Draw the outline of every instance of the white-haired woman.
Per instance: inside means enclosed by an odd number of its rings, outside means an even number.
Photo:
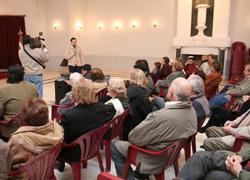
[[[66,94],[64,98],[60,100],[60,105],[65,106],[68,108],[58,108],[58,112],[60,115],[64,114],[73,107],[72,105],[74,102],[72,96],[72,91],[71,91],[67,93]],[[69,80],[64,81],[69,85],[73,87],[74,85],[82,79],[83,79],[83,78],[82,74],[75,72],[76,73],[71,73],[70,76]]]
[[[129,107],[128,100],[128,99],[126,96],[126,89],[124,81],[120,78],[114,78],[110,79],[108,87],[108,94],[111,98],[110,100],[105,103],[108,111],[116,110],[115,111],[115,117],[123,113],[125,109]]]

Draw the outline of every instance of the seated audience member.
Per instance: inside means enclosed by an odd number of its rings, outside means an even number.
[[[107,86],[107,83],[105,79],[105,77],[103,71],[99,68],[93,68],[91,72],[90,73],[91,80],[95,83],[93,83],[94,85],[94,91],[97,92],[98,92],[104,88],[108,87]]]
[[[192,106],[189,100],[191,95],[191,86],[186,79],[182,78],[176,78],[172,83],[169,88],[168,95],[168,99],[172,102],[166,102],[166,107],[158,111],[153,112],[148,115],[145,120],[135,127],[129,134],[129,141],[123,141],[119,140],[112,142],[111,147],[111,155],[113,160],[115,164],[116,171],[118,176],[121,177],[123,167],[126,161],[127,150],[129,145],[132,143],[138,146],[153,150],[160,150],[168,145],[172,141],[182,138],[186,138],[189,137],[195,133],[197,128],[197,120],[195,111]],[[139,154],[137,160],[137,164],[141,164],[137,168],[137,172],[144,175],[157,174],[161,172],[163,168],[164,162],[161,156],[155,157],[150,156],[145,154]],[[134,174],[131,168],[129,168],[128,177],[127,179],[134,179]]]
[[[126,94],[129,100],[129,104],[131,108],[131,110],[128,115],[127,119],[124,123],[123,135],[123,139],[126,140],[128,139],[128,135],[131,130],[145,119],[146,117],[152,110],[150,103],[148,99],[147,88],[147,79],[143,71],[139,69],[133,69],[130,73],[130,80],[126,82],[127,90],[127,94]]]
[[[186,79],[187,78],[193,73],[196,68],[196,65],[194,61],[194,57],[192,56],[188,56],[187,60],[185,64],[184,70],[186,75]]]
[[[134,68],[136,69],[140,69],[144,72],[147,79],[147,88],[149,92],[149,94],[151,93],[154,88],[154,84],[152,79],[150,75],[149,65],[148,64],[147,60],[143,59],[141,60],[137,60],[135,63]]]
[[[209,137],[204,141],[203,145],[205,149],[205,150],[209,151],[220,150],[232,150],[232,149],[235,139],[236,136],[242,136],[250,138],[250,110],[248,110],[248,111],[237,118],[233,121],[227,121],[224,125],[224,127],[217,127],[213,126],[206,129],[206,135]],[[244,148],[245,146],[249,147],[249,143],[244,143],[243,146]]]
[[[8,173],[10,170],[10,166],[11,160],[10,158],[9,147],[8,143],[3,142],[0,138],[0,155],[1,153],[0,160],[1,164],[0,169],[0,179],[3,180],[8,179]]]
[[[210,115],[210,111],[208,99],[207,101],[204,91],[204,83],[202,79],[197,75],[191,75],[192,76],[189,76],[188,81],[191,85],[192,87],[192,93],[191,97],[192,105],[194,108],[196,112],[197,116],[197,120],[203,120]]]
[[[110,100],[105,103],[108,110],[109,112],[109,109],[115,109],[116,112],[114,117],[113,118],[117,116],[122,114],[124,111],[125,108],[126,110],[129,106],[128,99],[126,96],[126,89],[124,81],[120,78],[113,78],[111,79],[110,79],[108,87],[108,94],[111,98]]]
[[[158,79],[159,81],[160,77],[161,63],[159,62],[155,62],[154,64],[154,68],[150,74],[152,79],[153,79],[154,85],[157,81]]]
[[[109,114],[110,116],[107,115],[106,107],[102,102],[98,102],[96,96],[94,89],[94,83],[90,80],[86,79],[82,79],[74,85],[72,89],[72,97],[74,101],[77,105],[69,111],[62,115],[61,124],[64,130],[64,142],[68,143],[68,144],[72,142],[82,135],[103,125],[115,115],[113,114]],[[77,146],[73,148],[63,148],[59,156],[61,158],[68,161],[80,161],[80,148]],[[64,167],[64,163],[60,163],[58,162],[57,166],[58,170],[63,171]]]
[[[201,77],[204,82],[205,82],[206,78],[206,75],[203,70],[202,70],[198,68],[197,67],[193,73],[195,75],[197,75]]]
[[[243,99],[245,99],[243,104],[239,111],[233,112],[235,111],[230,111],[226,109],[224,108],[226,107],[221,106],[214,108],[213,107],[213,111],[206,125],[200,129],[199,133],[204,133],[208,127],[212,126],[216,126],[223,127],[226,121],[231,121],[245,113],[250,107],[250,100],[248,95],[247,98],[243,97]]]
[[[22,111],[23,121],[24,119],[24,125],[20,127],[17,131],[12,134],[9,141],[11,157],[11,165],[12,169],[17,169],[23,164],[32,159],[36,156],[42,152],[51,148],[61,142],[63,138],[63,132],[61,126],[55,122],[49,120],[49,112],[48,107],[45,101],[39,98],[31,98],[26,102],[24,103]],[[26,176],[23,173],[21,179],[25,179]]]
[[[168,75],[172,73],[172,66],[168,63],[170,63],[170,59],[167,57],[163,57],[162,60],[162,66],[160,72],[160,79],[165,79]]]
[[[208,54],[210,55],[207,55],[208,59],[208,63],[211,68],[212,64],[218,62],[216,60],[216,56],[212,54]]]
[[[167,93],[168,89],[168,88],[173,80],[179,77],[185,77],[185,75],[182,70],[183,70],[183,64],[181,62],[177,61],[173,64],[173,72],[167,76],[167,78],[163,80],[158,80],[155,86],[156,86],[156,92],[160,93],[161,88],[164,88],[164,98]]]
[[[81,72],[84,78],[89,79],[91,79],[91,77],[90,73],[92,69],[91,65],[89,64],[84,64],[81,68]]]
[[[226,151],[221,151],[203,152],[205,151],[196,152],[192,157],[188,159],[184,166],[181,170],[177,178],[172,179],[175,180],[249,180],[250,178],[249,166],[244,166],[246,162],[250,160],[250,149],[245,149],[235,154],[234,152]]]
[[[222,75],[220,71],[220,67],[219,63],[213,63],[211,66],[211,72],[206,76],[205,85],[205,91],[208,91],[209,94],[209,91],[211,88],[218,87],[220,83],[222,80]]]
[[[210,66],[208,62],[208,56],[204,55],[203,54],[201,61],[200,69],[204,71],[203,72],[207,75],[211,72],[211,70]]]
[[[58,109],[58,113],[61,115],[65,113],[70,110],[74,106],[74,102],[72,96],[72,91],[71,91],[67,93],[66,94],[64,98],[60,100],[60,105],[68,107],[66,108],[61,108],[59,107]],[[68,85],[73,86],[80,80],[84,78],[83,77],[80,73],[74,72],[76,73],[71,73],[70,76],[69,81],[67,80],[65,81]]]
[[[222,92],[213,97],[210,101],[209,99],[210,108],[213,108],[217,106],[223,105],[229,102],[231,98],[231,96],[234,96],[235,98],[235,102],[239,104],[242,104],[242,96],[250,94],[250,64],[248,64],[245,66],[244,75],[244,79],[234,85],[230,86],[226,86],[229,88],[225,91],[227,92]]]
[[[37,97],[38,95],[36,86],[26,81],[24,81],[24,72],[23,68],[19,65],[15,64],[17,65],[13,65],[8,68],[7,79],[7,84],[3,86],[0,87],[0,119],[8,120],[15,115],[21,111],[21,108],[24,101],[32,97]],[[19,126],[15,123],[7,126],[0,126],[2,136],[9,138],[11,133],[15,132]]]

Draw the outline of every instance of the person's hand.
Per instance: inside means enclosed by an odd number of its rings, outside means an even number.
[[[226,167],[233,175],[237,176],[237,175],[242,168],[241,162],[243,161],[242,157],[238,155],[231,155],[233,156],[228,156],[225,162]]]
[[[222,127],[223,131],[227,134],[231,134],[231,130],[234,129],[230,126],[226,126]]]
[[[224,127],[234,127],[234,123],[231,121],[226,121],[224,125]]]
[[[242,96],[243,103],[244,102],[245,102],[250,99],[250,96],[248,95],[244,95],[246,96]]]
[[[70,86],[72,86],[71,81],[69,80],[64,80],[64,82]]]

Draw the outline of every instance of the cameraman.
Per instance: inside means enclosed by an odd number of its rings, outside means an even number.
[[[40,46],[36,46],[34,47],[31,42],[33,41],[34,44],[35,39],[28,35],[24,35],[22,39],[23,43],[23,48],[19,50],[18,55],[19,53],[19,58],[23,67],[24,67],[25,72],[24,79],[36,85],[38,91],[39,97],[43,97],[43,87],[42,83],[43,79],[43,72],[45,68],[45,62],[48,62],[48,55],[46,51],[45,53],[45,49],[41,49],[41,43]],[[40,39],[36,39],[39,40],[40,42]]]
[[[69,72],[72,73],[76,72],[81,73],[81,66],[83,65],[82,56],[81,48],[77,45],[77,39],[74,37],[73,36],[70,40],[71,44],[71,46],[67,53],[66,57],[64,58],[68,60],[68,64]]]

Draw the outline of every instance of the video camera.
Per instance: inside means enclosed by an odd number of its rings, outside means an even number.
[[[45,39],[40,37],[43,35],[43,32],[39,32],[39,36],[34,38],[32,38],[30,39],[30,43],[29,44],[31,49],[39,48],[43,48],[46,46],[41,42],[44,41],[45,41]]]

